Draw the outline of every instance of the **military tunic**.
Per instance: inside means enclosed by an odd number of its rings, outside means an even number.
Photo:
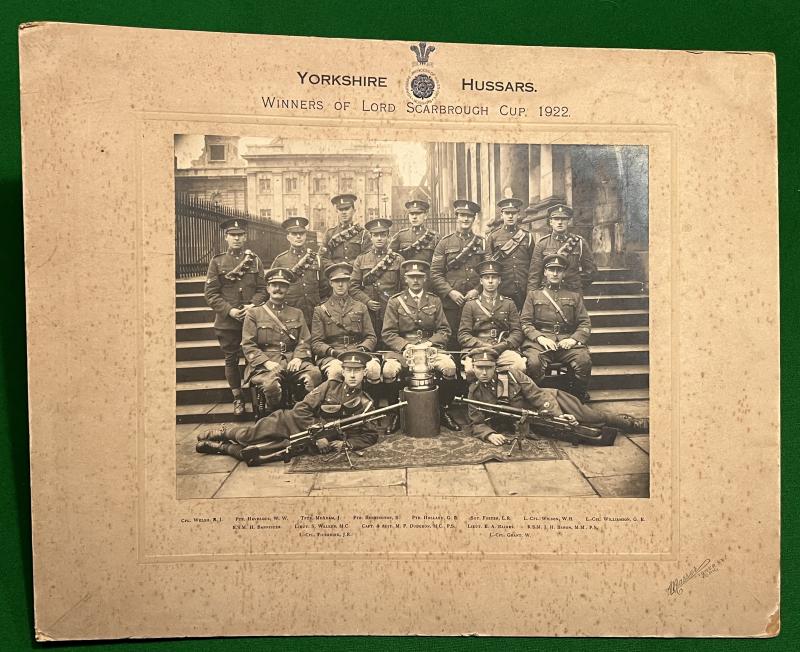
[[[287,376],[291,381],[300,382],[309,390],[321,382],[321,372],[311,363],[310,333],[302,313],[299,309],[286,305],[278,306],[271,301],[266,304],[283,325],[285,332],[267,312],[263,305],[249,310],[245,318],[242,333],[242,346],[247,362],[244,380],[263,387],[269,406],[274,407],[281,401],[281,376]],[[296,358],[302,361],[298,372],[286,372],[288,362]]]
[[[398,231],[388,244],[390,249],[397,252],[402,256],[404,260],[424,260],[429,263],[431,262],[435,248],[439,241],[439,236],[434,231],[427,229],[424,225],[419,227],[409,227]]]
[[[361,225],[353,224],[344,227],[340,224],[326,230],[323,239],[323,245],[326,249],[328,258],[334,263],[345,262],[352,264],[359,255],[367,251],[371,248],[371,238]],[[356,232],[342,243],[332,248],[329,245],[332,238],[341,232],[351,228],[355,226],[354,231]]]
[[[490,258],[500,262],[502,269],[502,278],[499,292],[513,300],[518,310],[522,309],[526,295],[530,270],[530,263],[533,250],[533,237],[531,233],[521,228],[513,227],[511,231],[504,225],[490,232],[486,239],[486,251]]]
[[[377,339],[367,307],[362,303],[348,296],[341,298],[334,296],[322,305],[315,308],[311,331],[311,348],[320,369],[329,377],[341,375],[341,364],[337,357],[343,352],[356,350],[373,351],[377,343]],[[377,361],[367,363],[369,375],[373,381],[381,373]],[[378,365],[377,371],[369,367]]]
[[[544,374],[544,366],[547,361],[562,362],[572,368],[577,379],[587,383],[591,370],[591,359],[586,344],[589,339],[591,331],[590,319],[583,302],[581,295],[577,292],[553,286],[529,291],[521,315],[521,325],[525,338],[523,352],[528,360],[528,370],[534,381],[540,380]],[[547,337],[557,343],[565,339],[574,339],[578,344],[569,349],[560,349],[545,352],[544,347],[536,341],[539,336]],[[548,298],[548,293],[564,313],[562,317]]]
[[[478,348],[491,347],[498,355],[498,366],[502,369],[514,367],[523,373],[525,369],[525,359],[518,352],[523,340],[519,314],[513,301],[509,298],[497,295],[493,303],[483,294],[476,299],[468,301],[464,305],[458,333],[458,341],[464,351],[471,351]],[[464,360],[464,369],[468,376],[472,376],[472,359],[468,355]]]
[[[230,310],[252,303],[258,305],[266,301],[267,297],[263,266],[258,256],[254,255],[253,261],[242,275],[234,274],[227,278],[245,259],[244,249],[237,252],[229,250],[212,258],[209,265],[205,287],[205,297],[208,304],[216,313],[214,329],[242,331],[242,322],[229,316]]]
[[[350,294],[359,301],[366,304],[370,301],[377,301],[380,305],[377,311],[369,311],[375,332],[381,333],[386,305],[390,297],[398,292],[401,288],[401,277],[400,266],[403,259],[399,254],[385,250],[380,252],[374,249],[360,255],[355,259],[351,280]],[[385,269],[377,271],[367,279],[368,272],[386,258]]]
[[[479,275],[475,267],[486,258],[485,239],[478,235],[471,250],[457,262],[453,262],[473,239],[472,231],[465,236],[458,231],[442,238],[436,246],[431,264],[430,277],[432,291],[439,296],[455,343],[455,336],[459,328],[462,309],[448,296],[450,291],[455,290],[465,295],[472,289],[480,289]]]
[[[510,370],[504,375],[507,379],[507,383],[502,382],[497,373],[490,383],[473,382],[468,390],[468,398],[474,400],[492,404],[501,403],[515,408],[550,412],[553,417],[571,413],[582,425],[597,427],[610,423],[616,425],[617,415],[610,415],[583,403],[573,395],[556,389],[539,387],[528,376],[515,370]],[[483,412],[472,406],[468,406],[468,416],[473,436],[485,441],[489,434],[513,427],[512,420]]]
[[[537,242],[533,249],[528,280],[528,291],[539,288],[545,283],[543,260],[546,256],[557,253],[566,245],[570,237],[577,238],[576,243],[569,254],[563,252],[568,261],[568,266],[564,273],[562,284],[565,288],[583,294],[584,289],[590,285],[597,271],[590,245],[584,238],[576,234],[570,234],[558,235],[551,233]]]
[[[324,271],[332,262],[318,252],[312,254],[310,249],[304,248],[297,250],[291,248],[277,256],[273,262],[272,267],[282,267],[290,269],[295,276],[295,281],[291,283],[287,291],[285,301],[288,305],[301,309],[307,324],[311,324],[315,307],[321,304],[330,294],[330,287],[325,276]],[[303,260],[302,271],[299,264]]]
[[[230,310],[249,304],[262,304],[267,298],[263,266],[258,256],[254,257],[242,275],[232,272],[243,263],[246,255],[243,250],[235,251],[229,250],[212,258],[209,265],[204,291],[206,302],[215,312],[214,329],[222,351],[225,362],[225,376],[229,386],[236,391],[241,388],[241,377],[239,362],[241,355],[242,321],[235,319],[229,315]]]
[[[290,409],[278,410],[252,424],[233,426],[226,431],[226,437],[244,446],[272,439],[290,444],[287,435],[307,430],[313,424],[330,422],[363,412],[369,406],[370,400],[363,392],[361,387],[349,388],[339,379],[325,381]],[[367,422],[345,430],[347,440],[355,451],[376,444],[379,432],[374,422]],[[327,431],[324,436],[330,441],[344,438],[341,434],[334,431]],[[315,447],[311,446],[310,451],[316,451]]]

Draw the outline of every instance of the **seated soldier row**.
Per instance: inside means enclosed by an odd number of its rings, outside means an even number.
[[[354,268],[346,262],[328,266],[325,273],[334,294],[326,302],[315,307],[310,332],[300,309],[285,305],[285,296],[294,276],[289,269],[275,268],[267,271],[266,276],[270,298],[266,303],[248,310],[244,321],[242,346],[247,362],[244,380],[263,391],[267,409],[274,410],[281,406],[285,382],[302,386],[307,393],[321,382],[323,373],[327,378],[341,378],[340,354],[349,351],[376,352],[378,339],[366,305],[352,297],[350,284]],[[514,369],[520,373],[531,367],[541,369],[540,357],[547,355],[568,362],[590,365],[587,349],[583,344],[589,333],[588,320],[580,298],[567,297],[566,309],[577,310],[586,323],[574,333],[564,333],[561,341],[548,336],[559,338],[558,321],[545,322],[537,317],[539,310],[548,315],[558,306],[546,287],[543,292],[552,305],[538,301],[538,291],[531,293],[526,301],[521,319],[513,301],[497,294],[501,278],[497,261],[485,261],[478,266],[482,291],[475,299],[466,302],[457,336],[464,354],[464,368],[467,380],[474,379],[471,351],[488,346],[497,354],[500,370]],[[450,332],[440,299],[423,289],[429,267],[426,261],[409,260],[400,264],[407,289],[390,296],[382,321],[381,341],[386,348],[373,355],[366,365],[366,382],[392,384],[394,401],[400,390],[401,371],[407,363],[403,354],[409,345],[429,345],[439,352],[431,358],[434,369],[445,380],[456,378],[456,362],[446,348]],[[447,411],[456,390],[452,384],[445,383],[440,388],[441,422],[452,430],[461,429]],[[555,255],[546,264],[547,275],[556,280],[564,268],[559,256]],[[549,288],[560,298],[557,288]]]
[[[252,424],[225,426],[198,435],[196,450],[201,453],[230,455],[242,459],[242,447],[270,440],[287,445],[289,434],[303,431],[316,424],[328,424],[369,409],[372,401],[364,392],[364,379],[372,356],[362,350],[340,353],[337,359],[341,366],[342,377],[328,379],[290,409],[278,410]],[[593,427],[608,426],[627,432],[649,432],[649,419],[606,412],[584,404],[576,397],[560,390],[539,387],[524,374],[514,369],[498,373],[497,353],[489,347],[475,350],[472,354],[476,379],[469,388],[469,398],[493,405],[503,405],[532,410]],[[309,445],[308,452],[340,451],[345,445],[353,450],[363,449],[378,442],[378,430],[371,422],[365,421],[345,434],[333,427]],[[510,439],[500,431],[508,424],[501,425],[500,421],[470,406],[468,413],[472,436],[498,446],[509,443]]]

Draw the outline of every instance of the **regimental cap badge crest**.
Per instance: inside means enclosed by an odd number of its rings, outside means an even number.
[[[246,220],[235,218],[234,218],[223,221],[220,226],[226,234],[239,233],[245,233],[247,224]]]
[[[420,65],[427,65],[430,54],[435,51],[436,47],[425,42],[419,42],[419,44],[410,46],[410,50],[415,53],[417,61]]]

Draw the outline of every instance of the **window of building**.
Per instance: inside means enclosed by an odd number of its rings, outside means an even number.
[[[297,208],[291,207],[287,208],[286,207],[285,213],[286,217],[294,217],[298,215],[298,213]]]
[[[340,181],[340,190],[342,193],[349,192],[353,192],[354,183],[354,179],[351,177],[343,177]]]
[[[209,145],[209,161],[225,161],[225,144],[218,144],[216,145]]]
[[[368,178],[368,192],[373,193],[377,193],[378,191],[378,179],[376,178]]]
[[[297,192],[298,186],[298,177],[287,177],[284,179],[285,183],[285,192],[290,193]]]
[[[313,216],[316,223],[320,223],[324,222],[325,216],[325,209],[320,207],[313,208]]]
[[[372,219],[377,218],[379,217],[378,213],[378,209],[374,208],[369,208],[367,212],[367,214],[368,218]]]
[[[259,213],[262,218],[265,218],[270,219],[272,216],[272,209],[268,208],[264,209],[260,209]]]
[[[327,185],[326,181],[328,181],[323,177],[318,177],[313,179],[313,188],[315,193],[327,193]]]
[[[259,179],[259,191],[262,193],[271,193],[272,191],[271,178],[267,177],[263,177]]]

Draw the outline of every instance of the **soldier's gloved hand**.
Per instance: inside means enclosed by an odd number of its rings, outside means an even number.
[[[245,314],[245,310],[243,309],[232,308],[229,312],[229,316],[235,319],[240,321],[244,319]]]
[[[543,336],[539,336],[536,341],[546,350],[557,350],[558,346],[557,346],[556,342],[549,338]]]
[[[507,438],[503,435],[495,432],[488,435],[486,439],[489,442],[497,446],[505,444],[507,442]]]
[[[325,453],[329,451],[331,447],[330,441],[323,437],[316,440],[316,446],[320,453]]]
[[[565,413],[560,416],[571,424],[577,424],[578,422],[575,416],[574,415]]]
[[[558,342],[558,347],[565,350],[569,350],[578,344],[576,340],[572,338],[567,338]]]
[[[279,367],[279,363],[278,363],[274,361],[267,361],[261,365],[263,368],[265,372],[271,372],[275,370]]]
[[[341,451],[344,445],[344,441],[340,440],[335,440],[331,442],[330,441],[330,446],[333,450],[337,452]]]
[[[380,307],[380,303],[379,302],[374,300],[371,300],[367,302],[367,304],[368,310],[372,312],[376,312],[378,311]]]
[[[459,306],[463,306],[465,302],[465,298],[463,294],[456,290],[452,290],[448,293],[448,297],[455,303]]]
[[[299,370],[302,363],[302,360],[299,358],[293,358],[287,362],[287,370],[291,372],[295,372]]]
[[[478,290],[473,288],[467,292],[465,296],[465,300],[471,300],[476,299],[479,295],[479,294]]]

